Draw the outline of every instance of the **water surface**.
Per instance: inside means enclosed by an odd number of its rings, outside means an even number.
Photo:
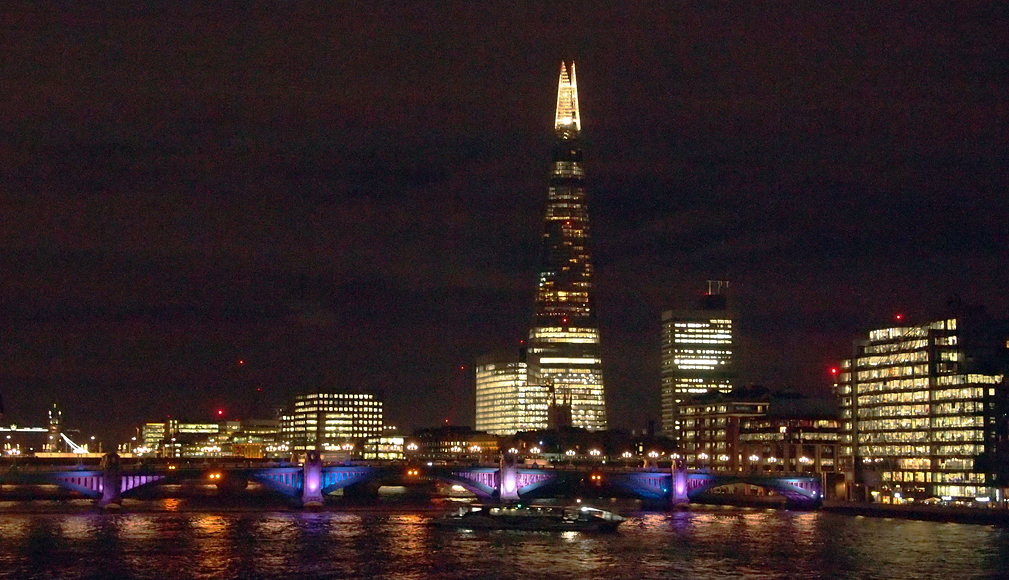
[[[22,511],[0,504],[0,578],[34,579],[38,578],[263,579],[273,578],[462,579],[497,578],[532,579],[771,578],[943,578],[1001,578],[1009,572],[1009,534],[1000,527],[841,516],[836,514],[734,509],[634,514],[617,535],[493,531],[471,532],[430,527],[433,512],[421,510],[296,511],[188,511],[169,500],[157,510],[104,514],[84,509]]]

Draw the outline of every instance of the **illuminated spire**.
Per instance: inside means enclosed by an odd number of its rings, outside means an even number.
[[[580,120],[575,65],[573,60],[570,65],[570,74],[565,63],[562,60],[558,88],[555,124],[555,130],[565,138],[575,137],[580,131]]]

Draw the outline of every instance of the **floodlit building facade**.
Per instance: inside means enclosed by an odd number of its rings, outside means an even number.
[[[356,440],[382,435],[384,421],[383,402],[371,394],[357,393],[319,392],[297,395],[290,409],[281,418],[280,439],[290,445],[291,452],[350,450]]]
[[[722,281],[712,281],[698,308],[690,310],[670,310],[662,313],[661,359],[661,406],[663,435],[677,440],[682,431],[681,406],[685,399],[711,393],[727,393],[732,390],[736,379],[734,314],[727,308],[727,298],[724,292],[729,283]]]
[[[855,341],[852,357],[843,361],[835,386],[841,407],[840,458],[856,498],[873,496],[884,501],[901,501],[911,497],[979,501],[995,500],[998,493],[993,469],[984,469],[981,458],[993,455],[998,438],[1004,437],[1005,417],[1000,401],[1004,395],[1004,366],[992,363],[991,353],[1009,348],[1009,344],[992,324],[961,317],[952,317],[912,326],[892,326],[869,331],[867,339]]]
[[[534,322],[529,334],[529,371],[531,383],[545,387],[556,398],[570,404],[570,425],[591,430],[605,430],[607,422],[598,325],[593,297],[592,268],[589,249],[589,225],[581,142],[581,124],[574,62],[561,64],[555,119],[555,137],[552,169],[549,184],[540,274],[536,297]]]
[[[475,420],[476,430],[498,435],[510,435],[520,431],[547,429],[548,411],[547,391],[543,386],[530,383],[527,363],[519,357],[492,356],[482,358],[477,361],[475,382],[476,390],[476,409]]]

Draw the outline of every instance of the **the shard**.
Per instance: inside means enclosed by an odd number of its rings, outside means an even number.
[[[565,423],[591,430],[605,430],[607,423],[598,326],[593,294],[593,275],[589,247],[589,222],[582,162],[581,124],[574,62],[561,64],[555,120],[555,137],[546,211],[540,274],[537,289],[534,320],[529,337],[530,381],[548,388],[554,407],[564,409]]]

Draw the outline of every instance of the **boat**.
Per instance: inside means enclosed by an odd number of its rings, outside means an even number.
[[[476,505],[465,507],[450,515],[432,522],[436,526],[463,529],[476,529],[548,531],[613,532],[625,518],[611,512],[587,506],[548,506],[512,504],[486,506]]]

